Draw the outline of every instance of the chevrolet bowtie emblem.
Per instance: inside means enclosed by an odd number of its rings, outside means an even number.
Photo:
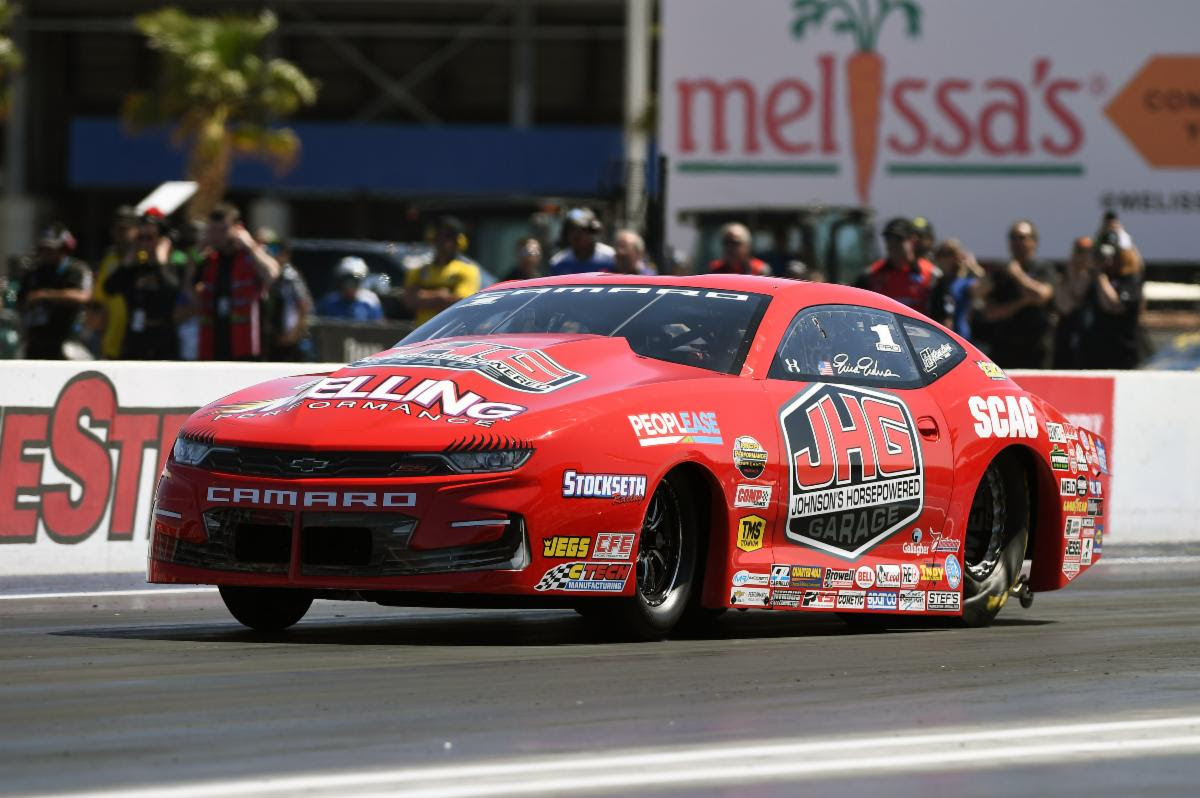
[[[310,473],[324,469],[329,465],[329,461],[311,457],[292,459],[288,465],[293,469],[305,473]]]

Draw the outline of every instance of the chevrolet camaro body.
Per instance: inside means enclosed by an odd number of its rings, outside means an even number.
[[[1029,589],[1058,590],[1099,560],[1109,479],[1105,443],[1017,385],[968,342],[888,298],[846,287],[752,277],[651,278],[592,275],[502,284],[462,301],[390,349],[330,373],[273,380],[211,403],[188,419],[158,484],[150,549],[150,581],[293,590],[395,603],[567,604],[640,601],[652,611],[684,570],[692,610],[737,607],[959,617],[976,592],[990,617],[1004,603],[1026,558]],[[665,507],[672,523],[670,536],[653,531]]]

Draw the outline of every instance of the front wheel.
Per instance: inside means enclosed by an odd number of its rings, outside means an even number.
[[[599,623],[609,632],[631,639],[656,640],[665,637],[684,617],[692,597],[699,557],[699,542],[691,493],[683,479],[669,475],[659,484],[648,504],[642,526],[634,571],[636,589],[633,597],[580,608],[585,618]]]
[[[987,626],[992,622],[1011,594],[1011,590],[1019,578],[1029,538],[1030,510],[1030,490],[1026,473],[1015,453],[1005,452],[989,465],[977,490],[969,513],[963,553],[963,624],[972,627]]]
[[[305,591],[281,588],[219,586],[219,592],[227,608],[234,618],[244,625],[259,632],[278,632],[295,624],[306,614],[313,601],[312,595]]]

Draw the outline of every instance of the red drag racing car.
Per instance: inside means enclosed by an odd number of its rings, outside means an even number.
[[[1100,558],[1109,480],[1105,442],[1019,387],[969,343],[888,298],[848,287],[741,276],[672,278],[591,275],[502,284],[457,303],[389,349],[333,372],[271,380],[205,406],[185,423],[157,488],[148,574],[151,582],[215,584],[235,618],[256,630],[282,629],[301,619],[315,597],[356,598],[391,605],[468,606],[567,606],[630,637],[653,638],[731,607],[840,612],[849,620],[936,616],[985,626],[1013,594],[1059,589]]]

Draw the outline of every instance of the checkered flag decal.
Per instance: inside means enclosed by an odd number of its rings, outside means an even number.
[[[569,572],[571,567],[577,563],[565,563],[556,566],[547,571],[535,587],[536,591],[543,591],[562,588],[569,580]]]

